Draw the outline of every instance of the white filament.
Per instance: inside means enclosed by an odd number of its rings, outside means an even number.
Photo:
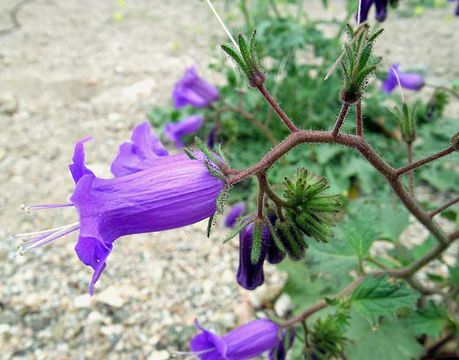
[[[236,48],[237,49],[238,49],[238,45],[223,21],[216,10],[212,4],[210,0],[206,0],[209,6],[219,22],[223,29],[226,33]]]

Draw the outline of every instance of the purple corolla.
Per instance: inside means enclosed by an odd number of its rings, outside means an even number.
[[[376,9],[376,13],[375,17],[377,21],[382,22],[386,19],[387,15],[388,0],[360,0],[360,9],[358,13],[361,16],[357,19],[359,24],[367,21],[369,12],[374,3]]]
[[[225,336],[220,336],[203,328],[197,323],[197,327],[202,331],[192,339],[190,345],[191,351],[202,360],[243,360],[252,359],[267,352],[276,347],[281,339],[280,332],[280,326],[269,319],[259,319],[250,322],[229,332]]]
[[[184,75],[175,85],[172,95],[174,102],[176,108],[181,108],[187,105],[191,105],[198,108],[209,106],[213,102],[219,100],[219,92],[217,88],[199,77],[196,67],[193,66],[187,69]]]
[[[216,212],[216,200],[223,187],[222,181],[211,175],[202,161],[189,159],[185,154],[173,155],[165,155],[162,147],[155,140],[137,141],[135,134],[142,133],[147,136],[144,123],[133,131],[133,144],[130,148],[133,153],[128,154],[128,147],[121,145],[120,153],[113,162],[119,165],[114,167],[115,178],[107,179],[99,179],[85,164],[84,144],[89,138],[76,142],[72,164],[69,167],[76,185],[69,204],[32,206],[28,209],[36,209],[66,206],[75,206],[79,215],[79,222],[52,230],[29,234],[19,234],[27,237],[34,236],[25,242],[23,249],[28,250],[55,240],[71,232],[79,230],[79,236],[75,249],[79,258],[84,264],[93,268],[94,272],[89,288],[90,295],[94,293],[94,286],[106,266],[106,260],[111,251],[115,240],[125,235],[154,232],[182,227],[206,219]],[[161,153],[156,159],[144,154]],[[135,159],[131,168],[128,159]]]
[[[230,208],[229,212],[226,218],[225,219],[225,226],[229,228],[230,228],[234,227],[237,221],[243,214],[246,210],[246,206],[244,202],[238,202]]]
[[[285,258],[285,254],[280,251],[274,243],[267,226],[263,225],[262,230],[260,256],[257,263],[253,265],[251,258],[253,240],[255,224],[251,222],[240,231],[239,236],[239,266],[238,266],[236,278],[239,285],[248,290],[253,290],[264,283],[264,275],[263,266],[265,259],[270,263],[275,264],[280,263]]]
[[[382,88],[387,94],[391,93],[399,84],[399,80],[401,86],[406,89],[413,90],[419,90],[423,87],[425,83],[423,78],[421,75],[412,73],[404,73],[399,70],[399,64],[393,64],[388,71],[387,78],[383,84]]]
[[[165,136],[171,141],[174,142],[177,148],[184,148],[183,137],[189,135],[196,133],[202,126],[204,122],[204,118],[198,115],[194,115],[187,118],[177,123],[169,123],[165,125],[164,132]]]
[[[455,15],[458,16],[459,16],[459,0],[449,0],[449,2],[456,2],[457,4],[455,11]]]
[[[278,346],[272,349],[269,354],[269,360],[285,360],[286,358],[287,353],[289,350],[293,345],[294,340],[295,336],[295,332],[294,329],[284,330],[286,329],[282,330],[282,336],[281,340],[278,345]]]

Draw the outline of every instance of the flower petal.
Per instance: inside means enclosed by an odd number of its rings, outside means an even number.
[[[93,172],[86,167],[85,163],[85,159],[84,144],[88,141],[92,140],[92,137],[87,137],[75,143],[73,158],[72,157],[73,163],[69,165],[69,169],[71,173],[75,183],[77,183],[79,179],[83,176],[87,174],[93,174]]]
[[[155,164],[155,160],[159,157],[163,157],[168,155],[168,151],[164,147],[157,136],[155,136],[148,121],[147,121],[134,128],[131,137],[131,142],[126,142],[120,145],[118,153],[111,165],[111,171],[116,176],[121,176],[147,169]]]

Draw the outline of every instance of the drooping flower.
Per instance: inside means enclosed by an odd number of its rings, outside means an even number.
[[[243,360],[252,359],[269,351],[278,345],[280,338],[279,334],[280,330],[280,326],[269,319],[257,319],[233,330],[223,336],[219,336],[212,332],[205,329],[198,324],[196,324],[201,333],[197,335],[191,340],[190,345],[191,351],[202,360]]]
[[[189,159],[185,154],[166,156],[159,156],[154,160],[144,154],[149,153],[152,141],[137,142],[135,134],[146,133],[142,124],[134,130],[132,148],[139,150],[125,157],[118,157],[114,160],[123,165],[115,168],[131,172],[111,179],[99,179],[85,165],[84,143],[89,139],[82,140],[76,143],[72,164],[69,167],[76,185],[69,204],[30,206],[30,210],[66,206],[75,206],[79,215],[79,222],[66,226],[42,232],[20,235],[31,238],[25,242],[23,249],[28,250],[48,243],[79,229],[79,236],[75,249],[79,258],[84,264],[93,268],[94,272],[89,288],[90,295],[94,293],[94,285],[106,267],[106,260],[111,251],[115,240],[126,235],[161,231],[185,226],[200,221],[213,215],[216,210],[216,200],[223,187],[222,181],[211,175],[202,161]],[[136,157],[135,166],[131,168],[122,159]],[[119,151],[125,154],[126,146],[122,146]]]
[[[424,85],[424,80],[422,76],[418,74],[401,72],[399,69],[399,64],[393,64],[388,71],[387,78],[383,84],[382,88],[386,93],[390,93],[398,86],[398,82],[397,77],[398,77],[401,86],[406,89],[413,90],[420,90]]]
[[[231,228],[235,226],[236,222],[246,210],[246,206],[244,202],[239,202],[232,206],[226,218],[225,219],[225,226],[229,228]]]
[[[164,129],[164,133],[169,140],[175,142],[176,148],[181,148],[184,146],[183,139],[184,136],[194,134],[202,127],[204,120],[203,116],[195,115],[187,118],[177,123],[167,123]]]
[[[294,342],[295,334],[293,327],[292,329],[287,330],[283,329],[282,334],[281,340],[278,344],[278,346],[273,348],[270,352],[269,355],[269,360],[285,360],[286,358],[287,353],[292,347]],[[287,338],[288,335],[288,340]]]
[[[118,154],[111,165],[111,172],[116,176],[121,176],[133,173],[138,171],[147,169],[151,167],[159,157],[164,157],[169,155],[167,150],[164,147],[159,138],[155,136],[151,129],[149,122],[147,121],[134,128],[131,137],[131,142],[125,142],[119,146]]]
[[[269,240],[267,238],[269,234],[264,227],[262,234],[262,242],[260,254],[258,262],[255,264],[252,263],[251,257],[253,241],[254,229],[255,226],[253,222],[242,229],[239,235],[240,244],[239,253],[239,263],[236,278],[239,285],[248,290],[253,290],[264,283],[264,276],[263,265],[266,255],[267,249],[266,244]]]
[[[377,21],[382,22],[386,19],[387,15],[387,10],[388,0],[360,0],[360,10],[357,14],[361,16],[358,19],[358,23],[360,24],[367,21],[369,12],[374,3],[376,9],[376,13],[375,17]]]
[[[174,102],[176,108],[181,108],[187,105],[191,105],[198,108],[209,106],[213,102],[219,100],[219,93],[218,89],[206,81],[199,77],[196,67],[194,66],[187,69],[184,75],[175,85],[172,95]]]
[[[251,222],[240,231],[239,236],[240,245],[239,252],[239,263],[236,278],[239,285],[248,290],[253,290],[264,283],[264,275],[263,266],[265,259],[272,264],[276,264],[281,262],[285,258],[285,254],[280,251],[275,244],[272,238],[269,230],[266,225],[262,225],[261,246],[259,260],[256,264],[253,264],[251,258],[253,241],[255,224]]]

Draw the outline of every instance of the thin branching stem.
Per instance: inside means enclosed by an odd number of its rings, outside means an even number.
[[[414,171],[412,170],[411,169],[408,173],[408,184],[409,191],[412,196],[414,196]],[[407,149],[407,153],[408,165],[409,165],[413,163],[413,144],[412,142],[408,142],[406,143]]]
[[[437,216],[435,215],[439,214],[450,207],[458,203],[459,203],[459,196],[449,201],[437,209],[431,212],[430,215],[432,217]]]
[[[362,110],[362,106],[361,99],[359,99],[356,103],[355,107],[356,115],[356,135],[360,137],[363,137],[363,123]]]
[[[397,176],[399,176],[405,173],[422,166],[431,162],[437,160],[454,152],[455,150],[453,146],[449,146],[449,147],[432,155],[420,160],[414,162],[398,169],[396,171]]]
[[[340,112],[336,121],[333,129],[331,133],[333,137],[336,137],[338,134],[343,124],[349,109],[350,105],[349,103],[345,102],[343,102]]]
[[[261,94],[269,104],[283,122],[292,133],[299,131],[299,130],[295,124],[290,119],[285,113],[276,101],[264,86],[265,85],[261,85],[257,88]]]

